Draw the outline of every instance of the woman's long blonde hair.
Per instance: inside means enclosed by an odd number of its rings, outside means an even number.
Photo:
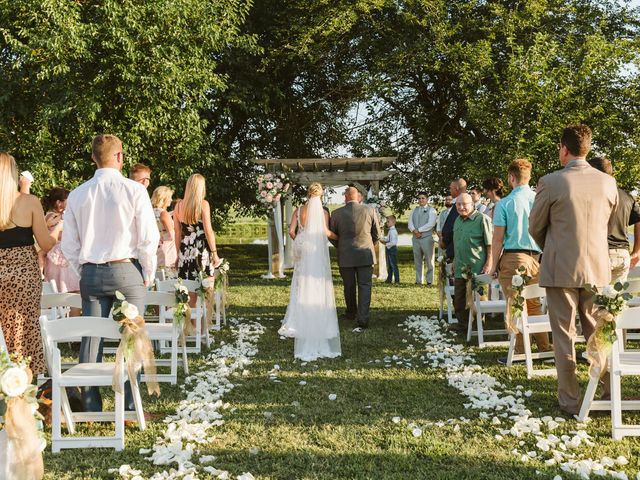
[[[11,214],[15,202],[16,194],[18,187],[18,169],[14,158],[6,152],[0,150],[0,231],[3,231],[12,225]]]
[[[206,195],[206,185],[205,178],[200,174],[194,174],[189,177],[186,184],[184,198],[182,201],[182,216],[185,224],[195,224],[202,219],[202,203]]]

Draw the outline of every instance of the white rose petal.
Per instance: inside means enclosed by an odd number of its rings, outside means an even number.
[[[401,417],[397,416],[396,416],[392,418],[392,422],[396,424],[400,423],[401,419]]]
[[[412,430],[412,433],[415,438],[416,436],[416,438],[421,436],[422,434],[423,433],[421,428],[417,427]]]
[[[328,399],[331,401],[333,401],[337,399],[337,395],[333,393],[328,395]]]

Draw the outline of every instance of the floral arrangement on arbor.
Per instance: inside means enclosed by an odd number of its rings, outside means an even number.
[[[256,179],[257,187],[257,193],[256,197],[260,204],[268,209],[272,209],[274,203],[281,201],[281,199],[287,195],[291,186],[289,178],[283,173],[277,174],[268,173],[258,175]]]
[[[516,271],[517,273],[512,276],[511,289],[511,293],[507,301],[506,321],[505,321],[508,332],[516,335],[519,331],[516,324],[518,318],[524,314],[525,300],[522,294],[525,287],[532,277],[526,274],[526,270],[524,266],[520,265]]]
[[[374,208],[378,214],[380,226],[384,225],[386,221],[387,211],[386,212],[387,206],[385,200],[378,197],[374,195],[364,200],[364,203],[372,208]]]
[[[155,360],[151,342],[146,332],[144,319],[135,305],[127,301],[125,296],[119,291],[115,292],[116,299],[113,304],[111,313],[114,320],[120,323],[121,340],[116,353],[116,367],[113,378],[113,388],[120,393],[123,373],[120,367],[124,359],[128,372],[128,379],[135,384],[137,380],[137,372],[143,367],[148,378],[146,382],[149,394],[160,395],[160,387],[155,379],[156,371]]]
[[[596,326],[594,331],[587,343],[587,356],[590,362],[589,373],[591,377],[600,377],[607,371],[607,361],[612,345],[616,338],[615,332],[616,328],[615,318],[625,309],[627,301],[631,299],[632,295],[626,291],[629,285],[628,283],[617,282],[613,285],[605,286],[600,293],[597,287],[587,284],[583,287],[591,292],[594,298],[594,303],[597,308],[594,315],[596,320]]]
[[[4,350],[0,348],[0,400],[4,402],[6,409],[4,413],[4,424],[0,421],[0,429],[5,429],[8,441],[11,442],[13,455],[9,462],[8,469],[16,478],[42,478],[43,470],[42,451],[45,445],[44,436],[42,432],[42,417],[38,411],[37,388],[32,382],[33,374],[28,366],[29,359],[17,354],[8,355]],[[2,465],[3,472],[6,466]]]

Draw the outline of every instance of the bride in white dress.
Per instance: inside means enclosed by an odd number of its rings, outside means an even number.
[[[341,355],[339,331],[327,238],[337,240],[337,236],[329,230],[328,224],[329,216],[324,210],[321,203],[322,187],[319,183],[314,183],[308,188],[308,201],[294,213],[291,226],[290,235],[294,240],[294,271],[291,286],[290,300],[282,326],[278,334],[295,338],[294,357],[306,361],[312,361],[318,358],[334,358]]]

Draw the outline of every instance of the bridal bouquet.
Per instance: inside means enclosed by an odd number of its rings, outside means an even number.
[[[44,436],[42,432],[42,417],[38,411],[38,401],[36,397],[37,388],[32,382],[33,376],[29,366],[29,359],[16,354],[9,356],[4,350],[0,348],[0,403],[4,403],[6,409],[4,413],[4,425],[0,420],[0,431],[4,428],[8,441],[11,445],[12,458],[9,458],[9,465],[0,465],[0,473],[4,472],[5,468],[12,474],[11,478],[29,478],[40,479],[43,475],[43,464],[41,452],[44,448]]]
[[[257,184],[257,193],[256,197],[260,204],[268,209],[273,208],[273,204],[280,201],[289,191],[291,185],[287,176],[283,173],[280,174],[266,173],[257,176],[256,182]]]
[[[628,283],[617,282],[613,285],[609,285],[605,287],[600,291],[595,287],[587,283],[584,288],[591,292],[594,297],[594,303],[597,308],[595,313],[596,325],[594,332],[590,337],[587,343],[587,355],[590,362],[589,373],[591,377],[602,376],[606,371],[608,357],[613,343],[616,338],[615,330],[616,326],[615,318],[623,311],[626,306],[626,302],[632,298],[632,294],[625,292],[629,285]]]

